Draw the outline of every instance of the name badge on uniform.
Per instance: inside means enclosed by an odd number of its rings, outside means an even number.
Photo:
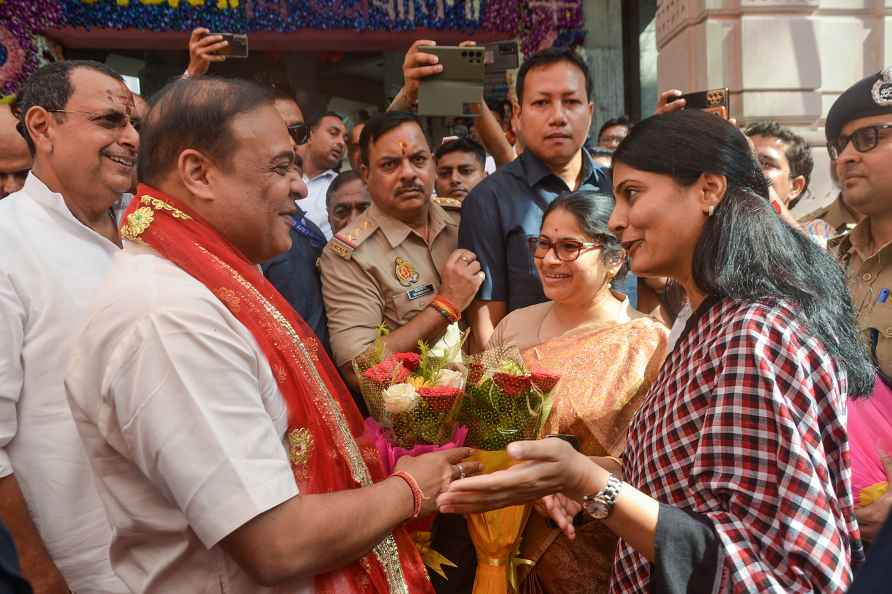
[[[424,286],[411,289],[406,292],[409,300],[414,300],[434,293],[434,286],[431,284],[429,284]]]

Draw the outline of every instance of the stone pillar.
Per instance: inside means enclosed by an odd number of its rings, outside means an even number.
[[[854,82],[892,63],[892,0],[658,0],[656,30],[658,51],[658,78],[660,91],[675,88],[692,91],[728,86],[731,91],[731,112],[740,125],[764,119],[778,120],[806,138],[814,148],[815,166],[811,186],[812,196],[802,200],[796,209],[797,213],[808,212],[826,203],[835,195],[830,180],[823,130],[824,117],[837,96]]]
[[[622,23],[622,0],[584,0],[584,11],[586,35],[585,49],[594,83],[594,97],[595,107],[592,124],[592,134],[596,134],[602,124],[607,120],[625,114]]]

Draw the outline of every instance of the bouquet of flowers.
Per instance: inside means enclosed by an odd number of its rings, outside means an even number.
[[[470,358],[467,362],[469,372],[458,420],[470,429],[465,444],[479,449],[472,457],[482,464],[484,474],[509,467],[512,463],[504,448],[513,441],[537,438],[551,410],[551,392],[560,379],[558,375],[542,370],[528,370],[519,351],[515,348],[498,348]],[[479,560],[473,594],[506,594],[509,589],[516,591],[515,569],[517,565],[531,562],[518,558],[517,553],[521,534],[529,514],[529,506],[519,505],[482,513],[469,514],[467,518],[470,533]]]
[[[503,450],[512,441],[538,438],[540,430],[550,412],[551,404],[550,392],[561,378],[557,375],[543,370],[528,371],[518,350],[501,348],[470,357],[467,364],[469,372],[460,413],[460,421],[470,429],[466,445],[489,451]]]
[[[461,361],[461,347],[466,335],[453,323],[439,342],[430,349],[422,340],[418,344],[418,352],[402,352],[387,354],[382,340],[388,331],[383,325],[378,331],[378,337],[372,348],[353,361],[361,392],[372,416],[366,422],[367,435],[378,451],[386,473],[391,474],[401,456],[416,456],[430,452],[462,446],[468,429],[457,425],[457,416],[467,372]],[[431,547],[433,515],[408,522],[407,526],[427,567],[446,578],[443,566],[456,567],[454,563]]]
[[[417,352],[384,354],[382,337],[386,335],[386,329],[379,330],[379,337],[372,349],[354,361],[354,366],[362,394],[373,418],[393,444],[405,448],[421,445],[442,445],[455,435],[458,409],[466,377],[466,370],[461,363],[460,350],[463,337],[457,327],[444,338],[451,339],[451,344],[437,345],[432,349],[420,340]]]

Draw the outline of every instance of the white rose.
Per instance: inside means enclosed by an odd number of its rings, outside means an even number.
[[[449,356],[447,363],[458,363],[462,362],[461,351],[462,333],[458,323],[453,323],[448,326],[444,335],[430,350],[430,355],[440,358],[440,357]]]
[[[461,389],[463,385],[464,377],[461,372],[445,368],[440,370],[436,383],[437,386],[455,388]]]
[[[412,409],[418,401],[419,397],[415,389],[411,384],[401,383],[392,385],[385,390],[383,394],[384,406],[386,411],[391,414],[398,414],[406,412]]]

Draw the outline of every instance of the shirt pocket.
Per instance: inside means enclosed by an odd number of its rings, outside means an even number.
[[[892,301],[884,303],[872,303],[868,314],[862,318],[860,325],[864,330],[865,340],[874,353],[878,364],[885,374],[892,377]]]
[[[388,300],[388,307],[387,318],[395,322],[400,326],[406,324],[427,307],[436,295],[436,287],[431,283],[418,283],[411,287],[395,293]],[[419,291],[430,285],[431,291],[425,291],[426,294],[411,299],[409,295],[409,291]]]

